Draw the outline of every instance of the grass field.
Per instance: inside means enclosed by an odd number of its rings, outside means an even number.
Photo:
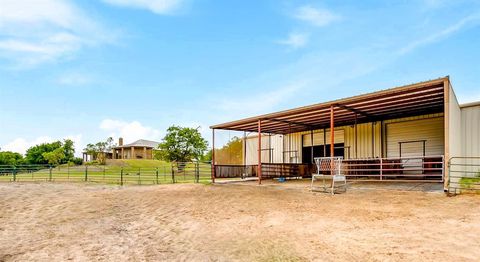
[[[208,183],[210,180],[210,165],[202,163],[197,165],[193,163],[187,163],[185,167],[180,169],[175,165],[163,161],[155,160],[109,160],[106,165],[93,165],[71,166],[63,165],[53,168],[46,166],[18,166],[14,172],[11,167],[0,169],[0,181],[6,182],[10,181],[23,182],[48,181],[53,182],[90,182],[110,184],[122,184],[126,185],[131,184],[150,184],[183,183],[195,182]]]

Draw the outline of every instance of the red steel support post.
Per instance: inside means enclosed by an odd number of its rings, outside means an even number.
[[[335,106],[331,105],[330,112],[330,156],[333,157],[334,157],[334,107]]]
[[[212,157],[211,168],[212,166],[211,175],[212,183],[215,183],[215,129],[212,129]]]
[[[334,172],[334,164],[333,160],[334,154],[334,107],[335,106],[331,105],[330,110],[330,145],[331,169],[331,173],[333,176]],[[333,181],[332,182],[333,184]]]
[[[262,164],[261,157],[262,151],[261,134],[261,120],[258,120],[258,158],[257,173],[259,184],[261,184],[262,174]]]

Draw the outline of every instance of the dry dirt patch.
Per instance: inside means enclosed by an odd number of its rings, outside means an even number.
[[[67,260],[84,261],[166,260],[201,261],[330,261],[347,260],[392,261],[405,260],[476,261],[480,255],[480,196],[447,197],[440,193],[381,191],[351,191],[347,194],[332,196],[319,193],[313,194],[304,190],[288,190],[263,186],[223,185],[210,186],[189,184],[134,187],[119,187],[77,184],[12,184],[0,184],[0,261],[63,261]]]

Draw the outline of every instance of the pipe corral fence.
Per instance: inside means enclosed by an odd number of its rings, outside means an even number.
[[[342,161],[341,172],[350,180],[387,181],[399,181],[406,182],[410,181],[417,182],[444,182],[444,156],[422,156],[420,157],[381,158],[347,159]],[[262,179],[283,178],[311,178],[312,174],[317,172],[315,164],[276,163],[262,163],[261,167],[262,175]],[[257,165],[215,165],[215,178],[238,178],[257,177]]]
[[[211,183],[211,164],[200,162],[180,162],[169,164],[161,165],[157,167],[142,168],[138,168],[115,166],[91,165],[79,166],[73,166],[25,165],[0,165],[0,182],[35,182],[39,181],[56,182],[87,182],[122,185],[144,185],[161,184],[184,183]]]
[[[184,162],[163,165],[151,168],[137,168],[114,166],[91,165],[81,166],[17,165],[0,165],[0,182],[86,182],[123,185],[147,185],[181,183],[212,183],[212,173],[216,179],[228,179],[237,178],[241,179],[258,178],[257,171],[257,165],[215,165],[213,170],[211,163],[203,162]],[[421,157],[354,159],[343,160],[342,171],[349,181],[363,180],[367,181],[414,182],[442,182],[445,177],[445,161],[442,155]],[[467,193],[467,192],[480,193],[480,157],[453,157],[448,160],[448,192],[452,194]],[[314,164],[274,163],[262,163],[262,179],[291,178],[310,178],[312,174],[317,172]]]
[[[480,157],[453,157],[449,159],[448,166],[449,166],[448,187],[448,192],[452,194],[467,193],[475,193],[480,194]]]

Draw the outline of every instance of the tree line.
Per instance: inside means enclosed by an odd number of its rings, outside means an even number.
[[[7,151],[0,152],[0,165],[42,165],[49,164],[51,165],[68,164],[82,165],[83,160],[74,156],[75,152],[74,143],[71,139],[64,139],[66,140],[48,143],[44,143],[30,147],[26,152],[25,156],[19,153]]]
[[[159,145],[154,151],[154,159],[172,162],[211,161],[212,153],[208,148],[208,142],[201,135],[198,128],[181,127],[175,125],[168,128],[166,134]],[[75,150],[73,141],[69,139],[61,141],[57,141],[50,143],[44,143],[30,147],[24,156],[18,153],[6,151],[0,153],[0,165],[42,164],[58,165],[65,164],[73,164],[80,165],[83,163],[83,159],[74,156]],[[234,137],[225,145],[221,148],[216,150],[216,156],[217,162],[228,164],[242,164],[242,141],[239,137]],[[107,155],[111,152],[116,145],[113,141],[112,136],[103,141],[88,144],[84,150],[89,155],[94,159],[96,164],[106,164]]]

